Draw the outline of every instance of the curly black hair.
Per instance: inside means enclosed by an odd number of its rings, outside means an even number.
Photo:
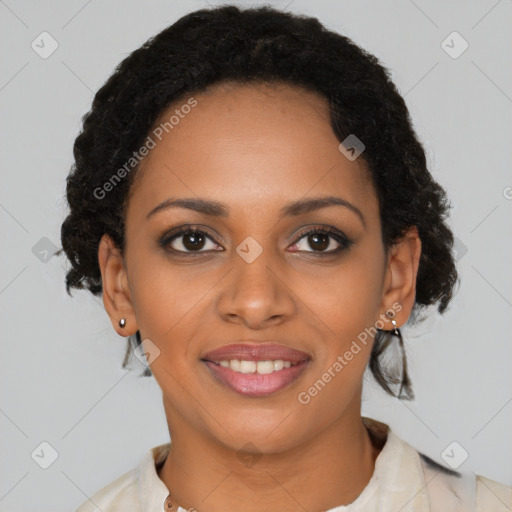
[[[285,83],[317,93],[328,100],[332,129],[341,142],[352,133],[365,144],[365,151],[360,157],[366,162],[379,202],[383,241],[386,251],[403,236],[408,228],[416,226],[422,244],[413,317],[420,309],[437,304],[438,313],[443,313],[451,299],[458,276],[452,251],[454,238],[446,222],[450,206],[443,188],[435,181],[427,168],[425,152],[416,135],[405,103],[392,81],[389,72],[376,57],[358,46],[347,37],[326,29],[316,18],[281,11],[269,6],[241,9],[231,4],[189,13],[153,37],[125,58],[95,95],[91,109],[82,119],[83,127],[74,144],[74,163],[67,179],[67,199],[70,211],[61,228],[62,249],[72,264],[66,275],[66,288],[87,289],[96,296],[102,292],[101,274],[98,262],[98,244],[103,234],[108,233],[122,253],[125,242],[125,213],[131,185],[137,172],[137,165],[104,196],[98,192],[141,146],[156,122],[170,104],[224,82],[237,84],[258,83]],[[380,364],[379,357],[392,337],[391,331],[377,330],[369,366],[378,383],[391,395],[411,399],[413,394],[405,366],[404,351],[402,377],[396,378]],[[129,337],[125,367],[131,343],[135,348],[142,342],[139,331],[133,337]],[[397,394],[391,387],[400,383],[400,390]],[[148,367],[143,375],[152,375]]]

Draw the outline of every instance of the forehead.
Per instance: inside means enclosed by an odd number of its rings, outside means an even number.
[[[209,91],[184,97],[165,110],[149,134],[155,144],[141,164],[133,188],[129,209],[147,213],[153,206],[169,197],[202,197],[229,204],[232,210],[256,211],[263,207],[266,211],[303,197],[336,193],[368,210],[376,200],[367,169],[363,159],[349,160],[338,150],[339,142],[331,127],[328,101],[321,96],[294,86],[282,84],[223,84],[212,87]]]

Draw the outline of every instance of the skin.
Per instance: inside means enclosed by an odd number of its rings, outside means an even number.
[[[415,228],[385,254],[382,240],[378,201],[363,159],[349,160],[338,150],[339,143],[330,126],[328,104],[322,96],[288,85],[222,85],[194,96],[198,103],[150,152],[143,162],[131,191],[126,214],[126,249],[122,255],[106,234],[101,240],[98,253],[102,276],[104,305],[116,330],[124,337],[139,331],[143,340],[149,339],[161,351],[150,367],[161,389],[173,449],[158,474],[180,506],[210,512],[237,510],[321,511],[354,501],[371,479],[378,452],[361,420],[362,377],[371,353],[371,341],[305,406],[296,398],[326,372],[366,327],[373,326],[394,303],[402,304],[395,317],[398,328],[406,322],[412,310],[421,245]],[[273,340],[308,353],[312,361],[296,382],[269,397],[245,397],[218,383],[200,358],[208,351],[241,340]],[[157,243],[168,230],[185,224],[200,224],[215,241],[206,238],[199,257],[174,255]],[[223,203],[231,212],[222,219],[183,208],[167,208],[146,219],[148,212],[168,198],[202,198]],[[365,223],[347,206],[330,206],[296,216],[279,219],[280,209],[292,201],[332,195],[341,197],[360,210]],[[310,226],[337,228],[354,243],[338,255],[320,255],[341,245],[331,237],[323,250],[302,235]],[[249,265],[235,250],[249,235],[258,242],[264,252]],[[172,249],[187,251],[191,239],[183,235],[172,242]],[[242,448],[256,456],[252,465],[245,464],[239,455]],[[189,98],[170,107],[161,119],[166,119]],[[122,330],[117,323],[123,316],[128,324]],[[393,328],[387,320],[383,329]]]

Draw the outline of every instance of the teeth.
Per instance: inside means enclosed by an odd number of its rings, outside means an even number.
[[[278,371],[284,368],[284,364],[283,360],[277,360],[273,362],[274,370],[274,371]]]
[[[257,366],[256,362],[252,361],[241,360],[240,363],[240,372],[243,373],[253,373],[257,370]]]
[[[252,373],[267,374],[282,370],[284,368],[289,368],[296,365],[298,363],[289,361],[277,360],[255,361],[241,360],[233,359],[235,360],[222,360],[219,362],[220,366],[227,367],[234,371],[248,374]]]
[[[274,369],[274,365],[273,361],[258,361],[257,364],[256,368],[256,372],[259,374],[268,374],[273,373]]]

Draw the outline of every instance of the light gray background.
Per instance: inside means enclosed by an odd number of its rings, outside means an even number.
[[[154,380],[137,377],[142,369],[134,359],[131,372],[121,368],[126,343],[112,329],[101,300],[84,291],[67,297],[64,287],[65,258],[53,257],[44,264],[32,251],[44,236],[60,248],[60,225],[66,214],[64,199],[65,179],[72,161],[72,144],[94,94],[121,60],[150,37],[188,12],[208,5],[206,1],[30,1],[0,0],[1,67],[0,90],[2,151],[1,156],[0,220],[2,232],[0,295],[2,335],[0,426],[0,511],[70,511],[102,487],[136,465],[146,450],[169,439],[159,389]],[[478,473],[512,485],[512,371],[512,310],[511,233],[512,185],[510,143],[512,139],[511,0],[452,1],[287,1],[271,2],[276,6],[318,17],[325,25],[346,35],[381,59],[389,68],[410,109],[416,129],[427,150],[431,171],[446,189],[454,206],[451,223],[458,239],[461,288],[444,318],[434,315],[417,329],[404,329],[416,401],[402,403],[384,394],[371,380],[365,388],[363,413],[387,423],[407,442],[445,465],[440,453],[455,440],[470,454],[459,470]],[[51,444],[59,454],[54,464],[44,471],[30,456],[43,440]],[[48,59],[42,59],[30,46],[42,31],[48,31],[60,46]],[[446,53],[440,43],[455,30],[470,44],[467,50],[455,60]]]

